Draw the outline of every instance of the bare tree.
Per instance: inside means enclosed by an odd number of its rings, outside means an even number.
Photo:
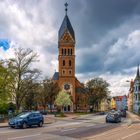
[[[8,68],[10,75],[14,80],[11,83],[11,93],[13,98],[14,98],[16,105],[16,109],[19,110],[21,106],[21,104],[23,100],[28,93],[28,90],[32,88],[33,88],[34,84],[30,84],[31,82],[36,80],[38,78],[39,74],[40,73],[38,69],[33,69],[32,67],[32,63],[37,61],[37,57],[38,57],[37,53],[34,53],[31,49],[27,49],[19,48],[15,50],[15,57],[9,60],[9,68]]]

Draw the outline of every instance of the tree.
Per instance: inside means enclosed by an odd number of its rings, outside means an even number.
[[[44,79],[41,88],[40,86],[39,97],[40,101],[42,106],[43,106],[45,112],[47,105],[48,103],[50,106],[50,110],[52,113],[52,106],[54,103],[56,96],[58,93],[60,89],[59,88],[58,83],[53,81],[53,80],[49,78],[45,78],[45,81]]]
[[[9,75],[8,70],[6,66],[6,61],[2,61],[1,59],[0,64],[0,103],[2,103],[3,101],[3,103],[8,101],[8,99],[10,99],[9,89],[9,85],[11,80],[11,77]]]
[[[71,98],[69,94],[63,91],[60,91],[58,95],[57,96],[56,101],[55,99],[55,103],[57,106],[61,106],[61,111],[63,111],[63,107],[66,106],[73,104],[72,103]]]
[[[29,84],[33,86],[30,86],[33,88],[29,89],[28,89],[27,93],[28,92],[23,100],[22,106],[23,106],[25,110],[37,110],[37,103],[38,99],[37,101],[38,97],[38,94],[37,89],[38,91],[38,86],[39,84],[38,83],[34,83],[30,81],[31,83]],[[27,86],[28,88],[28,85]]]
[[[102,99],[108,98],[107,97],[109,93],[109,88],[108,90],[109,85],[106,81],[101,78],[95,78],[91,80],[89,80],[86,84],[86,91],[88,92],[89,100],[89,104],[95,106],[97,109],[98,107],[98,106]]]
[[[28,90],[32,89],[34,85],[35,84],[30,84],[37,79],[40,73],[38,69],[34,69],[31,67],[33,62],[36,62],[38,57],[37,53],[34,53],[31,49],[27,49],[19,48],[15,50],[15,57],[9,60],[9,65],[8,70],[10,74],[10,78],[11,76],[13,79],[13,81],[11,83],[11,92],[12,96],[15,101],[16,105],[16,109],[19,110],[22,103],[25,97],[28,93]]]

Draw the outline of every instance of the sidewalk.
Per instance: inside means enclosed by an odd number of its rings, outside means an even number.
[[[131,112],[127,111],[127,117],[131,119],[133,124],[133,122],[135,122],[140,121],[140,116],[138,116],[138,115]]]

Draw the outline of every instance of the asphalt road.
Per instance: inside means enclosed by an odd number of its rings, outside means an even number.
[[[99,115],[95,116],[91,115],[84,116],[86,115],[83,116],[76,119],[64,120],[59,120],[53,123],[54,124],[49,124],[45,125],[41,128],[36,127],[24,129],[18,129],[4,128],[0,128],[0,140],[76,140],[80,139],[87,140],[93,139],[100,140],[119,140],[132,138],[132,136],[135,137],[135,140],[139,140],[140,134],[140,124],[139,122],[132,124],[134,125],[129,125],[130,123],[130,119],[122,119],[122,123],[105,123],[105,115]]]

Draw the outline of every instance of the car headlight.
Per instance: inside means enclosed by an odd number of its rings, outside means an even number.
[[[22,120],[19,120],[15,123],[19,125],[22,124]]]

